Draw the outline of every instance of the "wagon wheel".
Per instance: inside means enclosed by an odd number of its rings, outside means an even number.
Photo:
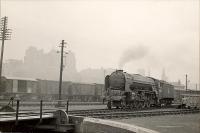
[[[136,109],[140,109],[140,102],[138,101],[135,102],[135,107]]]
[[[151,102],[147,101],[147,108],[150,108],[150,103]]]
[[[137,109],[137,102],[135,100],[133,104],[135,109]]]
[[[145,108],[146,103],[144,102],[146,101],[142,101],[141,104],[141,108]]]
[[[119,109],[119,106],[116,106],[116,109]]]
[[[112,102],[110,101],[108,101],[107,105],[108,109],[112,109]]]
[[[145,108],[149,108],[150,106],[150,102],[146,100],[144,104]]]
[[[124,109],[125,109],[126,105],[124,101],[122,99],[121,102],[121,108]]]
[[[145,102],[141,101],[139,103],[139,109],[145,108],[144,107],[144,103]]]
[[[131,103],[130,108],[131,110],[134,109],[135,106],[134,103]]]

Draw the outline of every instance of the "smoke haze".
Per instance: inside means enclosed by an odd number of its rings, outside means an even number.
[[[93,69],[104,68],[114,68],[123,67],[123,70],[130,73],[137,73],[138,69],[150,70],[151,76],[159,79],[163,68],[165,68],[169,81],[178,81],[179,78],[185,84],[185,74],[188,74],[188,78],[190,83],[199,83],[199,7],[199,0],[177,0],[173,1],[165,0],[140,0],[142,1],[134,0],[106,0],[74,0],[41,0],[1,0],[1,16],[8,16],[8,28],[12,30],[11,40],[5,41],[4,62],[10,59],[15,59],[20,60],[24,59],[25,51],[29,46],[33,46],[39,49],[43,49],[45,54],[53,49],[57,50],[61,40],[65,40],[67,44],[66,50],[71,50],[75,54],[77,71],[80,72],[89,68]],[[140,52],[136,50],[140,42],[148,47],[146,53]],[[82,72],[86,75],[90,76],[90,72]],[[50,74],[45,69],[46,75]],[[53,60],[48,61],[53,64]],[[3,67],[4,70],[9,67]],[[58,63],[60,61],[58,56]],[[103,70],[101,75],[103,76]]]
[[[119,61],[119,68],[122,69],[123,69],[123,68],[125,64],[135,60],[138,60],[146,56],[148,52],[148,48],[146,46],[142,45],[135,45],[125,50],[122,55]]]

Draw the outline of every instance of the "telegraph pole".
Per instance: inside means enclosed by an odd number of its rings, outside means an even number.
[[[186,92],[187,90],[187,82],[188,84],[187,77],[187,73],[186,76]]]
[[[61,44],[60,48],[61,46],[61,55],[60,68],[60,72],[59,85],[59,97],[58,106],[61,106],[61,102],[62,98],[61,99],[62,87],[62,79],[63,65],[63,55],[64,49],[66,42],[65,44],[64,40],[62,40]]]
[[[7,23],[8,17],[5,16],[5,17],[1,19],[0,35],[0,40],[2,40],[1,52],[0,67],[0,86],[1,88],[1,83],[2,71],[3,57],[4,50],[4,46],[5,40],[10,40],[11,32],[11,30],[9,29],[7,29],[7,25],[8,21]]]

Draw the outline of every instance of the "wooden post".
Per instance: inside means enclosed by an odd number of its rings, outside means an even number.
[[[42,109],[43,101],[41,99],[40,104],[40,123],[42,123]]]
[[[67,115],[68,113],[69,105],[69,101],[67,99],[66,111]]]
[[[59,85],[59,97],[58,106],[61,106],[62,94],[62,80],[63,66],[63,58],[64,46],[65,48],[64,44],[65,44],[64,40],[62,40],[61,47],[61,57],[60,68],[60,72]]]
[[[19,108],[19,100],[17,100],[16,113],[16,118],[15,125],[18,125],[18,120]]]
[[[11,99],[11,105],[13,108],[14,97],[11,97],[10,101]]]

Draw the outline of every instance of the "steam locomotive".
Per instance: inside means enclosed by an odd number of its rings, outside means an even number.
[[[105,77],[105,98],[107,102],[107,106],[110,110],[112,107],[121,108],[138,108],[136,109],[143,108],[148,108],[152,106],[155,106],[170,105],[174,99],[174,86],[165,81],[160,80],[150,77],[145,77],[141,75],[137,74],[129,74],[125,72],[122,71],[124,70],[117,70]]]

